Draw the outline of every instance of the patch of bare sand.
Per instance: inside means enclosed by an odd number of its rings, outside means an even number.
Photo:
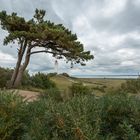
[[[29,91],[25,90],[16,90],[18,94],[24,98],[24,100],[28,100],[26,101],[31,102],[37,100],[40,93],[38,92]]]

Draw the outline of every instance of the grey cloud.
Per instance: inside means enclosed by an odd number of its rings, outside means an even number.
[[[114,16],[112,17],[104,17],[101,15],[92,21],[90,22],[94,23],[92,25],[97,29],[95,30],[103,31],[103,30],[115,33],[127,33],[133,31],[139,31],[140,29],[140,20],[139,15],[140,11],[140,7],[135,5],[133,0],[128,0],[124,9],[120,12]]]
[[[130,37],[126,39],[125,39],[123,43],[121,44],[123,48],[131,48],[140,50],[140,38],[138,39],[130,38]]]
[[[13,12],[17,12],[19,14],[17,15],[23,16],[28,19],[32,18],[33,15],[36,8],[41,9],[47,10],[46,11],[47,18],[46,16],[46,18],[53,21],[58,23],[62,22],[61,20],[54,11],[52,7],[52,2],[49,0],[39,0],[41,1],[35,0],[30,1],[26,0],[22,0],[22,1],[17,0],[11,1],[13,0],[1,0],[0,10],[5,10],[9,13]]]
[[[139,16],[140,10],[140,5],[136,5],[133,0],[127,0],[126,4],[122,10],[112,16],[107,17],[103,16],[102,10],[107,2],[106,0],[70,0],[72,1],[64,0],[29,0],[31,1],[25,0],[20,1],[18,0],[1,0],[0,10],[5,10],[9,12],[16,12],[27,19],[31,18],[34,13],[35,8],[45,9],[47,13],[46,19],[48,19],[57,23],[63,23],[67,27],[77,34],[79,38],[85,46],[85,50],[90,50],[95,56],[94,60],[87,63],[86,67],[83,67],[76,65],[74,70],[70,69],[70,65],[65,63],[64,61],[59,61],[59,72],[68,72],[74,74],[80,73],[85,75],[85,72],[89,72],[90,74],[101,73],[135,73],[140,70],[140,36],[138,33],[136,38],[130,36],[135,32],[139,33],[140,25],[140,20]],[[54,59],[49,55],[38,55],[31,58],[31,62],[28,68],[31,72],[41,71],[54,72]],[[0,49],[3,53],[7,53],[16,58],[16,46],[12,48],[8,45],[9,46],[0,47]],[[111,43],[111,38],[123,35],[126,37],[119,43],[115,44]],[[2,46],[2,40],[6,34],[0,30],[0,46]],[[4,62],[0,62],[0,65],[4,65]]]

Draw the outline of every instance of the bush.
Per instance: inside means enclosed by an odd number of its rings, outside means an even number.
[[[26,70],[23,75],[22,82],[22,86],[25,87],[23,86],[27,86],[31,85],[32,81],[31,80],[31,76],[29,74],[28,70]]]
[[[49,77],[53,77],[57,75],[57,73],[50,73],[46,75]]]
[[[32,76],[30,76],[28,71],[26,70],[23,75],[22,82],[21,81],[22,85],[21,87],[26,87],[24,88],[32,87],[45,89],[55,87],[55,83],[50,80],[49,77],[52,77],[50,76],[55,75],[55,73],[53,74],[47,75],[42,73],[38,73]],[[12,69],[1,68],[0,66],[0,88],[6,88],[7,86],[7,82],[11,79],[13,71]]]
[[[43,73],[40,73],[40,72],[36,74],[31,77],[31,86],[38,88],[45,89],[55,87],[55,83],[51,81],[47,75]]]
[[[97,87],[92,87],[93,90],[97,90],[101,92],[105,92],[105,90],[106,86],[95,86]]]
[[[2,140],[38,140],[128,140],[140,140],[140,100],[133,96],[129,97],[128,95],[120,94],[115,95],[115,94],[110,95],[106,95],[100,98],[96,99],[93,95],[89,94],[85,94],[80,96],[75,96],[69,100],[65,101],[58,102],[55,96],[49,96],[46,98],[41,98],[40,100],[28,103],[22,101],[22,98],[12,93],[0,92],[0,106],[1,104],[0,113],[0,122],[1,126],[0,133]]]
[[[40,96],[40,97],[44,99],[45,97],[46,99],[50,98],[56,101],[56,102],[59,101],[57,102],[62,101],[63,101],[63,98],[59,89],[57,88],[49,88],[51,89],[47,89],[47,90],[42,92]]]
[[[61,75],[66,77],[70,77],[69,74],[65,73],[62,73]]]
[[[38,101],[40,102],[35,102],[29,105],[27,109],[32,110],[32,113],[30,113],[32,119],[30,120],[28,134],[27,134],[29,138],[36,139],[41,139],[58,140],[56,139],[65,140],[82,140],[91,139],[96,136],[96,133],[98,136],[98,128],[94,126],[96,126],[96,117],[98,118],[95,111],[96,105],[95,101],[93,96],[89,98],[88,96],[85,96],[81,97],[75,97],[68,101],[64,102],[56,102],[50,98],[49,97],[47,101],[43,100]]]
[[[101,105],[101,114],[100,116],[101,120],[101,124],[100,128],[101,130],[101,134],[106,137],[109,133],[111,135],[117,139],[124,139],[122,140],[128,139],[132,139],[132,136],[133,138],[133,139],[138,138],[140,133],[140,100],[135,98],[136,97],[129,97],[128,95],[124,94],[119,94],[115,95],[107,95],[103,97],[99,100],[99,102]],[[126,131],[129,130],[129,132]],[[133,137],[134,136],[135,134],[135,137]]]
[[[125,84],[124,82],[121,86],[121,89],[127,92],[132,93],[140,93],[140,79],[137,79],[133,80],[127,80]]]
[[[92,92],[92,91],[89,87],[85,86],[81,83],[73,83],[71,87],[70,86],[70,91],[72,96],[79,96],[89,94],[93,93]]]
[[[0,88],[5,88],[7,84],[7,81],[11,79],[12,74],[13,70],[9,69],[1,68],[0,66]]]
[[[24,116],[24,112],[26,109],[26,105],[23,101],[22,98],[17,95],[13,92],[13,93],[4,91],[0,91],[0,134],[1,140],[19,140],[24,135],[26,126],[25,125],[26,117]]]

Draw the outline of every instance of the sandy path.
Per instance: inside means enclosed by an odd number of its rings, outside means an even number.
[[[25,90],[17,90],[17,93],[23,97],[24,97],[24,99],[30,102],[36,100],[37,100],[38,97],[40,93],[38,92],[29,91]]]

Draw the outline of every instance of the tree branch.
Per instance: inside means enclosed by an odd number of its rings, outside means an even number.
[[[48,41],[43,42],[41,41],[36,41],[33,45],[32,43],[31,48],[38,46],[41,47],[47,47],[49,44],[56,45],[54,41],[50,40]]]
[[[28,53],[28,55],[30,55],[38,53],[44,53],[42,52],[47,53],[48,53],[56,55],[62,55],[66,56],[70,53],[57,52],[54,52],[46,50],[42,50],[40,51],[36,51]]]
[[[28,55],[32,55],[32,54],[45,52],[46,53],[57,54],[54,52],[49,51],[45,50],[40,50],[42,51],[36,51],[29,53],[28,54]]]

